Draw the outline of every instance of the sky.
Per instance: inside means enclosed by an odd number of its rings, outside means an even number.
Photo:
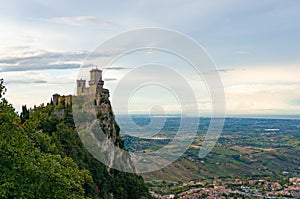
[[[300,115],[300,5],[300,1],[289,1],[267,0],[263,1],[253,0],[240,1],[235,0],[201,1],[197,0],[135,1],[105,1],[93,0],[89,1],[59,0],[46,1],[40,0],[0,0],[0,78],[4,78],[7,89],[6,98],[19,110],[22,105],[32,106],[38,104],[49,102],[52,94],[56,93],[65,94],[74,94],[79,68],[89,54],[100,44],[114,36],[124,32],[140,28],[149,27],[166,28],[180,32],[191,38],[203,47],[215,64],[224,86],[227,115]],[[154,110],[175,113],[179,111],[178,105],[175,96],[162,88],[156,88],[152,85],[138,91],[130,100],[129,106],[131,112],[138,113],[150,112]],[[188,66],[173,57],[165,62],[181,67],[185,73],[184,76],[195,91],[198,103],[202,112],[209,112],[211,108],[209,93],[200,79],[194,78],[191,70],[186,70]],[[135,59],[146,61],[142,57],[150,52],[139,52],[133,56],[122,59],[115,63],[114,68],[104,75],[105,85],[113,92],[121,77],[132,69]],[[164,53],[159,53],[158,58],[169,59]],[[165,74],[157,73],[162,79],[167,78]],[[117,114],[125,111],[115,107]],[[150,58],[154,59],[157,52],[151,53]],[[174,81],[174,85],[180,86],[180,82]],[[141,73],[140,77],[147,76],[147,73]],[[122,100],[122,95],[113,100]]]

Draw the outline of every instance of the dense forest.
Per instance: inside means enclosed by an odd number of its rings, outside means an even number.
[[[71,105],[62,103],[55,105],[51,102],[46,105],[42,105],[29,109],[24,105],[20,114],[17,113],[13,107],[4,97],[6,90],[1,79],[0,84],[0,181],[0,198],[118,198],[122,199],[149,198],[149,192],[141,176],[134,174],[121,172],[107,167],[92,157],[82,144],[74,125]],[[64,111],[63,116],[59,116],[54,111],[59,109]]]

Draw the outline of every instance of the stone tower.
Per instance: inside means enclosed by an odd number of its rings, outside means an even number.
[[[53,104],[56,105],[58,104],[60,95],[56,93],[57,94],[53,94],[52,101],[53,99]]]
[[[102,91],[104,83],[102,79],[102,71],[96,68],[97,69],[92,69],[90,72],[89,90],[89,94],[100,94]]]
[[[102,81],[102,71],[96,68],[97,69],[92,69],[90,72],[90,79],[89,84],[90,86],[96,84],[100,81]]]
[[[86,87],[86,80],[80,79],[81,80],[77,80],[77,96],[82,96],[91,95],[95,97],[95,105],[99,105],[100,103],[100,98],[104,96],[109,98],[109,94],[108,90],[103,88],[104,82],[102,79],[102,71],[96,68],[97,69],[92,69],[90,72],[90,80],[88,81],[89,85],[90,86]]]
[[[86,80],[80,79],[81,80],[77,80],[77,94],[78,96],[89,95],[94,95],[97,93],[101,93],[103,88],[104,83],[102,79],[102,71],[98,69],[92,69],[90,72],[90,78],[89,85],[90,86],[86,87]]]
[[[79,96],[84,95],[84,93],[86,89],[86,80],[80,79],[81,80],[77,80],[77,95]]]

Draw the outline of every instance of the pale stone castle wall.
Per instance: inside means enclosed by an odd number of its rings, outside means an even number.
[[[96,68],[97,69],[92,69],[90,72],[90,78],[88,88],[86,85],[86,80],[83,79],[77,80],[77,96],[81,96],[94,95],[95,99],[95,105],[100,105],[100,102],[101,98],[109,98],[109,90],[103,88],[104,82],[102,79],[102,71]],[[54,106],[55,105],[56,105],[60,103],[60,102],[64,100],[65,104],[71,104],[72,97],[71,95],[65,96],[61,96],[58,94],[54,94],[52,98]]]
[[[98,88],[99,90],[100,94],[103,88],[103,85],[104,83],[102,79],[102,71],[98,69],[94,69],[90,71],[90,78],[89,85],[90,86],[86,87],[86,80],[83,79],[77,80],[77,96],[90,95],[94,95],[96,92]]]
[[[52,99],[54,105],[58,105],[60,103],[64,102],[65,105],[71,104],[72,99],[72,95],[66,95],[68,96],[62,95],[62,96],[56,93],[57,94],[53,94]]]
[[[77,80],[77,96],[83,96],[90,95],[94,95],[95,99],[95,105],[100,105],[100,99],[103,97],[107,98],[109,97],[109,93],[108,89],[105,89],[103,88],[104,82],[102,79],[102,71],[96,68],[97,69],[92,69],[90,72],[90,76],[89,85],[87,88],[86,84],[86,80],[80,79],[81,80]]]
[[[102,92],[104,83],[102,79],[102,71],[98,69],[92,69],[90,72],[90,76],[89,87],[86,87],[86,80],[80,79],[81,80],[77,80],[77,96],[91,95],[95,95],[97,93],[101,94],[100,93]]]

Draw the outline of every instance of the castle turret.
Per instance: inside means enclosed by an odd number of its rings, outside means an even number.
[[[56,93],[57,94],[53,94],[52,99],[54,105],[57,105],[58,104],[60,95]]]
[[[102,71],[96,68],[97,69],[92,69],[90,72],[89,90],[89,94],[92,94],[96,96],[100,94],[102,91],[102,90],[104,83],[102,80]]]
[[[86,89],[86,80],[80,79],[81,80],[77,80],[77,94],[78,96],[85,95]]]
[[[97,85],[99,81],[102,81],[102,71],[98,69],[92,69],[90,72],[90,79],[89,84],[90,86],[95,85]]]
[[[102,79],[102,71],[96,68],[97,69],[92,69],[90,72],[90,78],[89,85],[90,86],[86,87],[86,80],[81,80],[83,79],[77,80],[77,95],[80,96],[85,96],[90,95],[94,97],[95,99],[95,105],[99,105],[100,103],[100,99],[102,96],[109,97],[109,93],[108,90],[104,89],[103,88],[104,82]]]

